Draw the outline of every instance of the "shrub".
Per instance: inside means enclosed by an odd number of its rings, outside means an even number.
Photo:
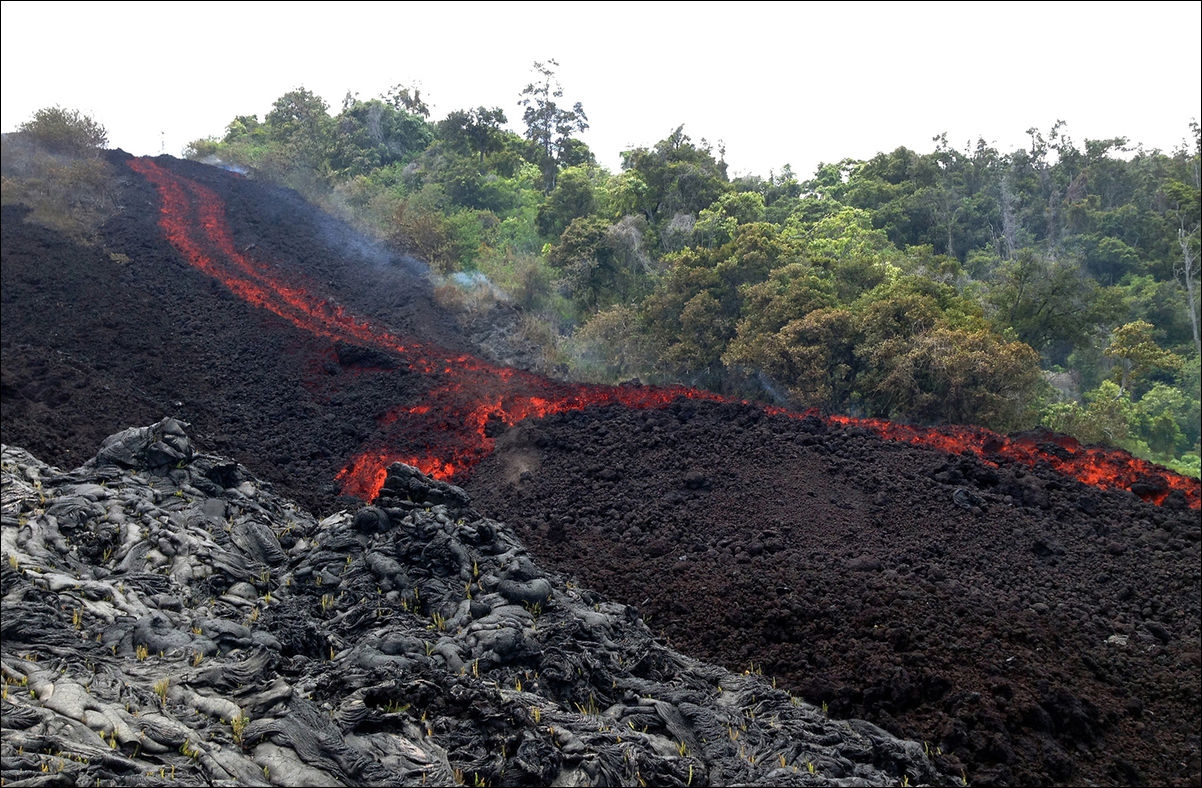
[[[32,119],[19,127],[18,132],[32,137],[43,147],[53,152],[69,154],[79,154],[106,147],[108,140],[105,127],[92,118],[76,110],[55,106],[38,110]]]
[[[32,137],[25,135],[5,135],[0,151],[0,171],[3,177],[0,199],[5,205],[21,203],[32,210],[27,220],[62,232],[74,239],[87,243],[94,242],[99,227],[116,213],[118,189],[114,181],[111,165],[101,157],[88,155],[78,156],[51,152]]]

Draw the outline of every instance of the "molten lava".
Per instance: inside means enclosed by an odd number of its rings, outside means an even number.
[[[717,394],[687,387],[606,386],[557,382],[520,370],[492,365],[480,359],[399,336],[359,318],[317,296],[293,272],[288,275],[238,250],[226,222],[223,203],[214,191],[163,168],[148,158],[130,160],[130,167],[157,188],[161,199],[160,225],[169,241],[190,265],[223,283],[235,295],[284,319],[303,331],[329,340],[364,345],[398,356],[406,368],[438,377],[440,383],[428,393],[423,404],[397,406],[378,419],[379,436],[357,454],[338,475],[344,493],[370,501],[378,494],[391,462],[404,462],[437,479],[450,480],[470,469],[493,450],[495,434],[521,421],[601,405],[619,405],[630,408],[661,408],[681,397],[723,401]],[[1003,459],[1033,466],[1042,462],[1067,475],[1103,489],[1128,489],[1150,502],[1162,503],[1172,490],[1179,490],[1193,509],[1202,506],[1199,483],[1115,450],[1082,447],[1067,435],[1005,436],[971,427],[921,428],[872,419],[828,416],[828,423],[866,428],[887,439],[932,446],[954,454],[969,453],[993,463]],[[800,418],[817,415],[765,408],[769,413]]]
[[[1032,467],[1044,463],[1061,473],[1101,489],[1124,489],[1134,492],[1145,501],[1161,504],[1173,490],[1179,491],[1193,509],[1202,506],[1199,481],[1172,472],[1119,450],[1083,446],[1070,436],[1047,432],[1024,433],[1006,436],[976,427],[954,426],[923,428],[875,419],[855,419],[843,416],[829,416],[830,422],[867,428],[885,439],[936,447],[953,454],[971,454],[995,465],[1002,459]]]

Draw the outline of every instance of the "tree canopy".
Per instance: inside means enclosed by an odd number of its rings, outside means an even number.
[[[480,273],[523,308],[527,328],[547,347],[548,363],[589,379],[692,383],[725,393],[785,404],[924,423],[959,422],[1017,431],[1040,424],[1118,446],[1180,469],[1197,469],[1199,452],[1199,127],[1175,151],[1145,150],[1121,138],[1074,142],[1062,120],[1046,130],[1028,129],[1029,146],[1006,152],[980,141],[960,151],[939,134],[926,152],[900,147],[874,156],[822,164],[807,178],[789,170],[730,180],[722,147],[693,139],[680,124],[661,140],[624,151],[618,173],[600,167],[579,137],[590,126],[581,102],[565,100],[555,59],[533,63],[534,79],[517,92],[521,130],[512,131],[501,107],[457,108],[433,123],[421,92],[400,84],[376,100],[349,96],[336,115],[304,87],[283,95],[263,118],[238,116],[221,139],[194,142],[195,156],[215,153],[296,187],[330,206],[352,207],[356,219],[443,272]]]

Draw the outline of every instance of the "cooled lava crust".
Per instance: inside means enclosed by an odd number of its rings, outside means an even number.
[[[473,390],[498,377],[458,318],[439,308],[418,265],[390,254],[288,192],[214,168],[164,157],[138,161],[113,151],[123,211],[103,228],[103,248],[82,246],[26,221],[22,207],[2,209],[2,439],[65,469],[83,463],[112,432],[171,416],[183,420],[200,449],[230,456],[319,514],[363,504],[344,487],[354,461],[374,451],[383,459],[443,458],[470,414],[487,440],[442,465],[487,516],[512,524],[541,563],[638,610],[675,648],[730,668],[762,671],[835,715],[868,719],[901,736],[927,742],[942,764],[978,785],[1202,785],[1200,746],[1200,522],[1189,496],[1170,491],[1157,506],[1128,490],[1091,487],[1051,468],[883,439],[871,430],[818,417],[768,413],[754,405],[626,391],[590,406],[582,400],[507,428],[507,418],[448,399],[448,379]],[[328,300],[325,334],[288,312],[259,305],[188,255],[254,263],[247,280],[279,278]],[[223,221],[228,240],[192,250],[166,220],[166,184],[190,184],[217,199],[187,222]],[[421,350],[395,352],[337,327],[368,325]],[[513,373],[536,388],[512,414],[575,389]],[[1028,436],[1057,453],[1057,436]],[[476,364],[479,375],[459,376],[458,363]],[[1164,493],[1151,478],[1139,492]]]

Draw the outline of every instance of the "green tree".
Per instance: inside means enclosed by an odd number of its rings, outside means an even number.
[[[554,188],[560,167],[566,165],[565,156],[570,154],[573,165],[580,156],[577,147],[571,144],[572,135],[589,129],[587,118],[581,102],[576,102],[570,109],[561,107],[558,100],[564,96],[554,70],[560,66],[553,58],[545,63],[536,61],[532,66],[539,78],[523,89],[519,106],[524,107],[523,120],[526,126],[526,136],[536,152],[536,161],[544,177],[544,191],[548,193]]]
[[[710,292],[701,291],[687,301],[680,313],[680,331],[676,341],[668,349],[667,360],[695,380],[709,383],[720,378],[722,369],[721,356],[733,328],[733,321],[721,304]]]
[[[1063,363],[1073,349],[1084,344],[1106,323],[1116,318],[1122,307],[1118,292],[1103,288],[1072,259],[1050,257],[1028,248],[1020,250],[1015,258],[998,265],[987,287],[985,299],[995,309],[998,322],[1013,329],[1019,338],[1039,351],[1052,363]]]
[[[1116,237],[1090,232],[1085,232],[1066,239],[1063,248],[1071,255],[1080,259],[1084,270],[1094,281],[1107,286],[1120,283],[1125,276],[1137,274],[1141,267],[1139,251]]]
[[[773,269],[794,260],[796,253],[795,245],[790,243],[790,238],[782,232],[780,227],[764,222],[754,222],[735,226],[731,241],[713,251],[714,267],[729,296],[737,296],[739,300],[724,299],[728,304],[741,308],[741,288],[745,285],[763,281]]]
[[[645,373],[653,367],[654,355],[639,324],[638,311],[631,305],[615,304],[595,313],[573,334],[571,344],[573,351],[572,367],[581,379],[605,383],[613,383]]]
[[[696,243],[707,246],[720,246],[732,240],[738,225],[763,221],[765,214],[764,196],[756,192],[729,192],[722,195],[709,207],[701,210],[694,228]]]
[[[223,142],[230,143],[247,138],[259,141],[265,140],[268,130],[266,126],[258,120],[257,115],[243,115],[237,117],[227,125]]]
[[[967,330],[938,325],[904,343],[889,341],[884,346],[899,352],[872,354],[879,368],[876,388],[862,393],[881,415],[930,423],[978,424],[1004,432],[1027,428],[1033,425],[1042,382],[1038,354],[1024,343],[1005,340],[987,330]]]
[[[435,270],[445,274],[454,271],[462,251],[456,247],[454,235],[447,219],[443,212],[410,198],[401,202],[393,216],[390,240],[402,251],[428,264]]]
[[[537,213],[536,228],[541,236],[558,238],[573,220],[590,215],[597,209],[595,178],[588,167],[578,167],[567,168],[560,174],[555,187],[545,198]]]
[[[500,178],[491,173],[484,173],[473,159],[463,158],[446,159],[432,176],[430,181],[442,185],[446,194],[454,205],[480,210],[492,211],[499,214],[504,213],[513,208],[520,199],[512,181]]]
[[[1193,184],[1175,180],[1169,180],[1161,186],[1165,209],[1166,218],[1176,231],[1176,253],[1173,265],[1173,278],[1185,294],[1187,302],[1194,343],[1195,353],[1202,353],[1199,324],[1199,301],[1198,292],[1201,272],[1199,246],[1202,239],[1202,189],[1200,189],[1199,154],[1196,147],[1193,157]],[[1198,141],[1196,145],[1202,148],[1202,133],[1195,122],[1193,130]]]
[[[1202,354],[1202,338],[1200,338],[1200,307],[1198,291],[1202,268],[1200,264],[1199,245],[1200,227],[1196,226],[1189,232],[1183,227],[1178,230],[1178,240],[1182,255],[1174,267],[1174,278],[1180,285],[1185,294],[1193,337],[1195,355]]]
[[[713,266],[693,250],[685,249],[667,259],[668,270],[657,282],[655,288],[641,302],[640,319],[657,353],[656,369],[664,378],[676,380],[683,379],[698,385],[709,385],[720,391],[725,377],[725,368],[720,358],[728,341],[733,337],[738,316],[737,299],[729,297]],[[728,301],[725,307],[719,296]]]
[[[787,321],[775,331],[755,331],[748,312],[739,326],[738,334],[721,358],[729,367],[742,369],[752,377],[764,382],[763,375],[769,379],[767,387],[774,391],[783,387],[791,404],[835,411],[846,409],[855,390],[856,376],[859,366],[855,353],[860,337],[854,316],[843,307],[821,308],[804,311],[804,315]]]
[[[574,218],[548,253],[548,262],[561,272],[571,298],[585,311],[593,311],[620,303],[628,303],[643,295],[651,262],[642,249],[642,232],[636,217],[628,217],[613,225],[596,216]]]
[[[430,115],[429,108],[421,97],[421,92],[419,88],[399,83],[391,88],[382,98],[395,110],[399,110],[428,119]]]
[[[747,356],[748,360],[758,354],[756,346],[766,336],[781,330],[785,325],[819,309],[837,307],[839,303],[829,275],[804,263],[796,262],[776,267],[764,281],[749,284],[744,287],[741,294],[743,304],[738,325],[738,354]]]
[[[1162,461],[1171,460],[1178,454],[1195,448],[1199,440],[1201,411],[1198,393],[1191,397],[1184,388],[1156,382],[1136,403],[1140,416],[1139,432],[1154,454]]]
[[[417,116],[398,110],[378,99],[366,101],[349,100],[330,128],[329,163],[331,171],[340,178],[347,178],[365,175],[413,158],[428,146],[433,136],[428,124]]]
[[[709,145],[703,140],[696,146],[680,125],[665,139],[656,144],[652,149],[638,148],[622,153],[623,168],[627,175],[629,210],[640,212],[657,232],[661,232],[679,213],[696,216],[729,189],[725,162],[715,157]]]
[[[760,218],[776,224],[783,224],[795,208],[803,190],[790,165],[786,164],[781,169],[779,174],[771,171],[766,179],[756,175],[743,175],[731,181],[732,191],[739,192],[749,192],[758,194],[762,197],[764,209]]]
[[[1183,359],[1176,354],[1161,348],[1153,338],[1154,326],[1145,320],[1137,320],[1118,327],[1112,332],[1110,344],[1104,352],[1105,356],[1117,361],[1114,376],[1122,392],[1132,392],[1150,374],[1158,370],[1173,373],[1183,370]]]
[[[564,231],[557,244],[552,247],[548,254],[548,262],[562,273],[572,299],[585,309],[596,309],[607,287],[613,286],[618,275],[615,264],[613,250],[608,243],[606,233],[609,224],[599,217],[580,217],[573,220]]]
[[[78,155],[103,148],[109,143],[105,127],[91,117],[77,110],[54,106],[37,110],[32,118],[18,126],[18,132],[35,140],[45,149],[58,153]]]
[[[302,86],[283,95],[274,102],[272,110],[266,115],[266,122],[271,136],[280,141],[304,140],[313,142],[322,141],[325,134],[329,131],[331,120],[326,102]]]
[[[503,110],[495,107],[489,110],[482,106],[469,110],[457,110],[448,114],[446,118],[436,125],[438,136],[450,149],[465,155],[472,154],[477,156],[481,165],[485,163],[485,157],[489,154],[501,151],[504,146],[504,131],[501,125],[507,122]]]
[[[1117,447],[1127,445],[1132,425],[1138,418],[1129,396],[1112,381],[1103,381],[1099,386],[1084,395],[1085,405],[1074,402],[1055,403],[1046,408],[1041,417],[1041,424],[1055,431],[1071,435],[1086,445],[1105,445]]]
[[[52,108],[38,111],[32,120],[22,125],[17,133],[3,135],[1,161],[4,205],[22,204],[31,210],[25,220],[55,229],[82,243],[99,244],[100,228],[119,211],[119,181],[113,167],[95,146],[104,144],[104,130],[90,119],[73,111]]]
[[[278,151],[289,167],[305,169],[322,177],[328,172],[328,160],[334,123],[325,101],[305,88],[300,87],[277,98],[265,120],[269,139],[278,146]]]

